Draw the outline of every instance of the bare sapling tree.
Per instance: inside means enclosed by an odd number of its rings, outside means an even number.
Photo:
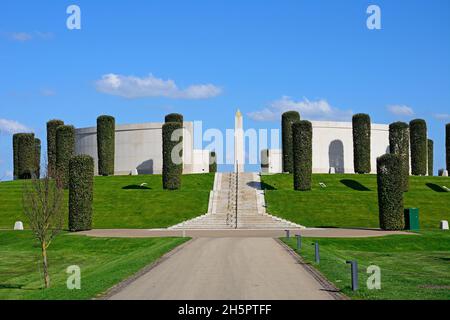
[[[47,169],[44,176],[41,180],[33,174],[32,180],[28,182],[24,182],[23,203],[23,209],[35,237],[38,241],[41,248],[42,260],[45,288],[50,288],[50,280],[48,259],[47,250],[55,237],[62,231],[64,219],[63,216],[63,199],[64,195],[62,182],[59,176],[49,177]]]

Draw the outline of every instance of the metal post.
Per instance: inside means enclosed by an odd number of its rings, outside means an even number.
[[[297,251],[300,251],[302,246],[302,241],[301,234],[297,234],[296,236],[297,240]]]
[[[285,230],[286,234],[286,238],[289,239],[290,239],[290,230],[287,229]]]
[[[320,262],[320,257],[319,244],[317,240],[315,243],[315,261],[318,265]]]
[[[351,275],[352,287],[352,291],[357,291],[358,289],[358,266],[357,261],[346,261],[346,263],[351,265]]]

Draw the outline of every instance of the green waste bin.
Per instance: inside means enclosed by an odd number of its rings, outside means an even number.
[[[419,230],[419,209],[417,208],[408,208],[406,209],[405,210],[405,229],[408,230]]]

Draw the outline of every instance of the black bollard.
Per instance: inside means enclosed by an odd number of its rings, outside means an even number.
[[[358,266],[357,261],[346,261],[346,263],[351,265],[351,275],[352,287],[352,291],[357,291],[358,289]]]
[[[290,237],[290,230],[286,229],[285,231],[286,233],[286,237],[289,241]]]
[[[317,240],[315,243],[315,261],[318,265],[320,262],[320,257],[319,244]]]
[[[301,234],[297,234],[296,236],[297,240],[297,251],[300,251],[302,246],[302,241]]]

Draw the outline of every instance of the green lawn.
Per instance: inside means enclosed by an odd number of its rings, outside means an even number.
[[[43,289],[40,259],[40,250],[29,231],[20,232],[6,231],[0,231],[0,299],[87,299],[92,298],[104,292],[122,280],[132,275],[164,254],[187,240],[186,238],[151,238],[127,239],[95,238],[65,234],[59,235],[49,249],[49,257],[51,280],[51,289]],[[66,268],[72,265],[78,265],[81,269],[81,290],[68,290],[66,284],[67,279]]]
[[[345,175],[313,174],[313,190],[308,192],[293,191],[293,176],[286,174],[278,174],[276,175],[264,175],[262,179],[266,192],[266,200],[269,213],[309,227],[378,227],[378,208],[376,175]],[[450,193],[439,187],[444,186],[450,187],[450,177],[410,177],[410,191],[405,194],[405,207],[417,207],[420,211],[420,218],[421,228],[430,230],[439,228],[439,220],[450,220]],[[322,189],[319,185],[321,181],[328,187]]]
[[[175,191],[167,191],[162,189],[162,179],[160,175],[100,177],[95,177],[94,194],[94,201],[93,228],[154,228],[167,227],[207,212],[208,206],[209,193],[213,186],[214,174],[199,174],[195,175],[182,175],[182,189]],[[0,228],[10,229],[14,226],[14,222],[19,220],[24,221],[26,226],[26,220],[22,212],[22,183],[28,183],[21,181],[0,182]],[[140,188],[141,183],[148,183],[144,188]]]
[[[416,236],[392,236],[376,238],[343,239],[327,238],[317,239],[307,238],[303,239],[303,244],[300,254],[306,262],[310,263],[347,295],[355,299],[435,299],[450,300],[450,233],[441,231],[432,232],[428,231]],[[369,265],[378,265],[381,270],[381,290],[368,290],[366,283],[368,278],[367,269]],[[346,260],[357,260],[359,267],[359,282],[360,290],[354,293],[351,289],[350,266],[346,264]],[[320,263],[318,266],[314,261],[314,247],[312,243],[316,240],[320,243]],[[292,247],[296,249],[296,240],[292,238],[290,240],[282,239]]]

